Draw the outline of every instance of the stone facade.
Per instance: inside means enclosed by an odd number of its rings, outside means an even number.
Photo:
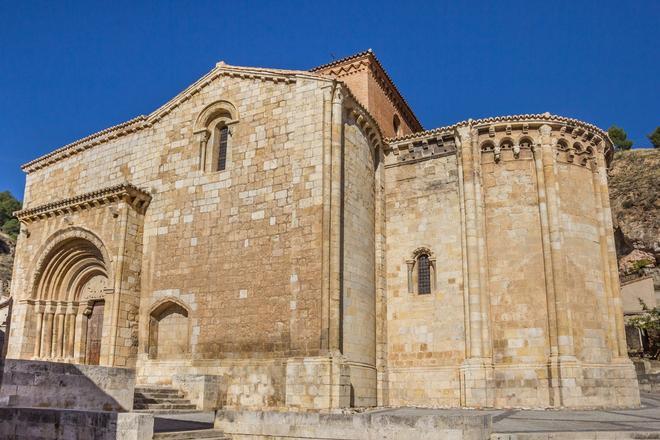
[[[135,368],[137,383],[191,384],[204,376],[222,390],[202,392],[230,408],[292,408],[308,410],[377,405],[539,407],[633,406],[640,403],[633,368],[626,355],[606,178],[611,142],[599,128],[575,120],[546,114],[469,121],[425,132],[374,55],[369,51],[306,72],[238,67],[222,63],[157,111],[84,138],[25,165],[27,180],[12,288],[15,295],[8,357]]]

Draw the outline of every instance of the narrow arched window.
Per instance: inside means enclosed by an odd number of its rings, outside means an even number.
[[[418,289],[417,288],[418,294],[431,294],[431,274],[430,263],[428,255],[420,255],[418,258],[417,265],[418,275],[417,273]]]
[[[227,159],[227,155],[228,133],[229,135],[228,127],[225,125],[216,128],[217,146],[217,155],[218,153],[217,162],[217,166],[216,170],[219,171],[225,170],[226,166]]]
[[[399,118],[398,115],[395,114],[393,117],[393,128],[395,136],[397,136],[401,135],[401,133],[400,129],[401,123]]]
[[[220,100],[207,106],[198,116],[193,127],[193,132],[197,137],[199,149],[199,169],[204,172],[214,172],[225,171],[232,166],[233,139],[238,129],[238,113],[235,106],[228,101]]]
[[[425,247],[420,247],[412,253],[411,258],[406,261],[407,270],[408,288],[409,293],[421,295],[430,294],[436,291],[436,259],[432,251]]]

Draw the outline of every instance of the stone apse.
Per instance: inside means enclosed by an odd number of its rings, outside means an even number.
[[[373,52],[365,52],[306,72],[219,65],[155,112],[86,137],[24,165],[27,178],[13,281],[14,305],[7,357],[135,369],[137,384],[175,384],[199,375],[216,377],[224,408],[289,408],[309,410],[382,405],[445,407],[590,407],[639,405],[635,372],[626,352],[607,186],[607,168],[613,148],[606,134],[595,126],[564,117],[542,114],[471,120],[425,132]]]

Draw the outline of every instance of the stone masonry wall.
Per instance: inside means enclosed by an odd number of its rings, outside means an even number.
[[[131,369],[37,361],[5,359],[0,395],[8,400],[10,406],[71,409],[98,411],[130,411],[133,407],[135,371]]]
[[[343,311],[343,353],[350,365],[351,383],[354,395],[353,403],[357,406],[374,406],[376,402],[375,339],[375,203],[374,152],[354,120],[350,119],[344,126],[344,222]]]
[[[123,413],[96,411],[65,410],[41,408],[0,408],[0,437],[4,439],[19,440],[59,440],[82,439],[109,440],[144,440],[152,438],[154,421],[152,414]]]
[[[546,369],[533,366],[546,364],[548,354],[547,339],[548,314],[546,300],[546,287],[538,202],[538,194],[535,164],[531,150],[523,150],[516,159],[511,152],[506,150],[497,164],[489,154],[482,157],[483,184],[484,190],[487,260],[492,331],[492,339],[496,403],[534,401],[546,406],[549,394]]]
[[[147,359],[150,312],[158,305],[172,298],[189,312],[190,342],[186,356],[194,359],[264,357],[319,353],[320,327],[311,323],[319,319],[321,246],[320,218],[323,201],[321,190],[322,130],[324,81],[301,79],[293,81],[272,81],[259,78],[246,79],[220,75],[150,127],[112,140],[27,174],[26,208],[127,181],[152,193],[152,200],[144,219],[144,259],[133,269],[144,277],[129,276],[131,281],[140,283],[141,297],[140,357]],[[235,104],[239,121],[231,127],[229,142],[230,157],[226,171],[204,173],[199,170],[199,144],[191,129],[196,117],[205,106],[221,98]],[[59,219],[56,224],[36,224],[31,229],[32,239],[22,239],[19,245],[18,278],[27,278],[35,249],[28,242],[42,242],[50,233],[62,229],[68,219]],[[104,210],[74,217],[74,221],[100,236],[109,248],[121,238],[111,232],[112,220],[102,220],[108,211]],[[142,228],[130,230],[141,235]]]
[[[458,367],[464,358],[465,340],[463,297],[461,228],[457,161],[454,154],[386,168],[386,210],[387,300],[389,405],[457,406],[461,404]],[[408,291],[408,263],[416,249],[422,247],[428,248],[435,258],[435,289],[427,296]]]

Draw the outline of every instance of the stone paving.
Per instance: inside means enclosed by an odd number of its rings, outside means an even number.
[[[386,413],[409,416],[419,416],[436,414],[451,415],[464,415],[468,413],[491,415],[493,419],[493,433],[500,434],[525,433],[530,434],[556,433],[547,437],[496,436],[497,439],[509,438],[513,439],[562,438],[569,438],[568,433],[579,434],[570,436],[571,439],[594,438],[600,439],[633,438],[660,438],[660,394],[642,394],[642,407],[635,409],[609,410],[488,410],[435,409],[413,408],[381,409],[369,411],[371,413]],[[154,432],[168,432],[195,429],[207,429],[213,426],[214,412],[196,412],[192,413],[160,414],[155,417]],[[616,436],[623,432],[638,433],[643,437]],[[656,431],[658,436],[646,436],[642,433],[650,433]],[[579,433],[585,433],[583,438]],[[596,437],[590,435],[598,433]]]
[[[467,412],[481,414],[488,414],[493,417],[493,433],[538,432],[561,432],[616,431],[660,431],[660,394],[642,394],[642,406],[637,409],[611,410],[485,410],[443,410],[412,408],[406,408],[379,410],[374,410],[404,415],[422,415],[438,413],[459,415]]]

